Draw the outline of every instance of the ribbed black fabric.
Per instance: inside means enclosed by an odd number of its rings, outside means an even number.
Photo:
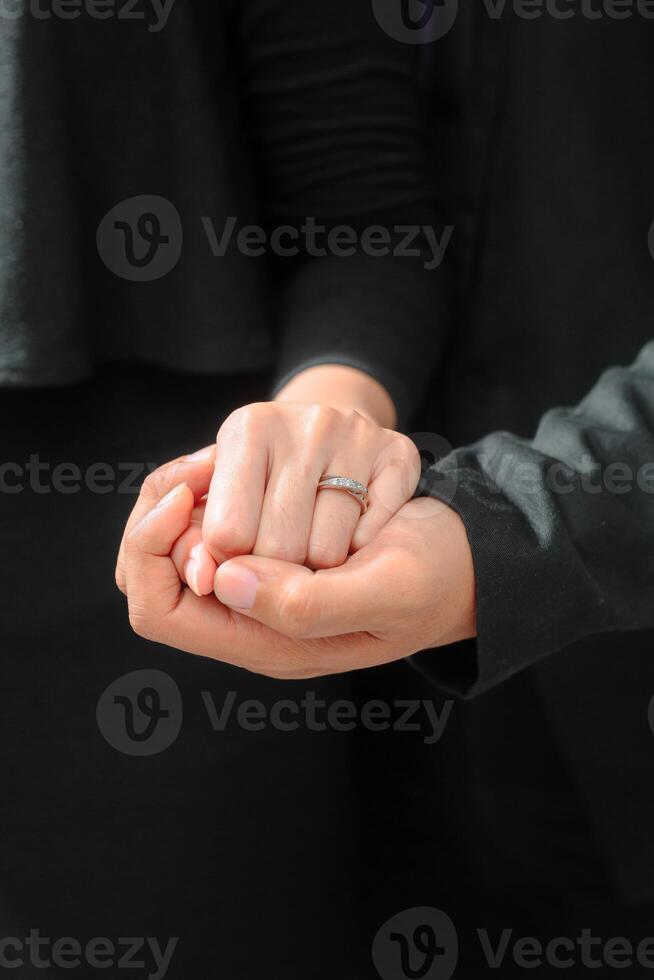
[[[362,230],[370,223],[386,227],[430,221],[422,135],[418,64],[415,50],[385,36],[367,6],[340,0],[325,5],[296,0],[257,0],[213,5],[177,0],[164,24],[151,11],[147,20],[37,18],[28,14],[0,21],[0,383],[8,385],[60,384],[86,376],[97,362],[119,359],[141,360],[199,373],[253,370],[279,362],[277,378],[291,374],[306,362],[333,360],[365,367],[386,384],[402,413],[412,407],[423,389],[439,342],[433,326],[439,276],[424,267],[425,257],[368,257],[359,246],[350,257],[300,255],[273,261],[240,253],[235,241],[238,229],[251,223],[300,227],[310,218],[327,230],[344,223]],[[180,216],[182,241],[180,258],[169,272],[152,281],[130,281],[106,267],[95,240],[102,218],[119,203],[140,195],[155,195],[169,201]],[[207,233],[207,218],[219,239],[230,216],[238,220],[226,254],[214,257]],[[143,256],[147,243],[136,236],[134,250]]]

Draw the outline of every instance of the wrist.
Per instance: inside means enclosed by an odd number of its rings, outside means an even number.
[[[284,402],[302,402],[328,405],[343,410],[355,410],[385,428],[396,428],[397,416],[394,404],[389,394],[382,384],[365,372],[350,366],[326,364],[311,367],[293,376],[290,380],[276,395],[275,401]]]

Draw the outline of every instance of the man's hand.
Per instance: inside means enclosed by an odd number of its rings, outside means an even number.
[[[222,563],[215,576],[215,596],[199,597],[182,585],[171,552],[189,527],[195,508],[206,492],[212,469],[203,462],[177,462],[153,474],[141,495],[124,540],[124,575],[119,571],[118,580],[128,595],[131,623],[136,632],[148,639],[278,678],[306,678],[364,668],[400,659],[423,649],[449,644],[475,635],[475,585],[472,559],[464,526],[456,513],[437,501],[422,499],[405,504],[373,540],[337,568],[314,571],[302,566],[250,554]]]

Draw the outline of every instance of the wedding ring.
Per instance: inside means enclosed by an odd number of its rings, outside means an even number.
[[[363,484],[356,480],[350,478],[328,474],[326,474],[321,478],[317,490],[328,489],[343,491],[354,497],[359,502],[362,514],[366,513],[368,506],[368,488]]]

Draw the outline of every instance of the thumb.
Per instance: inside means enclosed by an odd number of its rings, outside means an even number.
[[[223,563],[216,572],[214,586],[215,595],[226,606],[296,640],[382,630],[384,626],[384,603],[380,603],[380,591],[375,558],[366,558],[364,549],[338,568],[314,571],[302,566],[278,560],[253,556],[242,556]]]

